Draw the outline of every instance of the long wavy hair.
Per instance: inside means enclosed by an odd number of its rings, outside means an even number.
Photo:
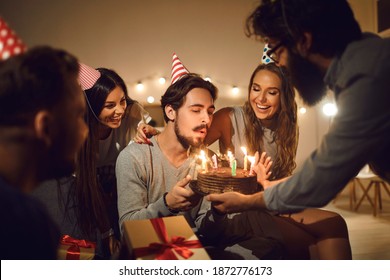
[[[278,76],[281,81],[280,98],[280,109],[275,116],[275,127],[272,141],[276,143],[277,151],[276,158],[272,159],[273,163],[272,168],[272,180],[279,179],[291,175],[296,166],[295,160],[298,142],[297,107],[295,100],[295,92],[293,87],[290,82],[286,69],[278,66],[273,63],[267,64],[260,64],[254,71],[250,79],[248,91],[248,100],[254,78],[259,71],[264,70],[270,71]],[[249,101],[246,101],[244,105],[245,117],[245,134],[247,141],[249,153],[253,153],[257,151],[261,153],[264,149],[263,139],[264,135],[263,126],[260,119],[257,118]]]
[[[118,86],[122,89],[125,94],[128,106],[136,102],[129,97],[126,86],[123,80],[115,71],[104,68],[97,68],[101,75],[92,88],[85,91],[87,106],[87,112],[85,116],[85,120],[89,128],[89,133],[87,139],[84,144],[77,157],[76,164],[75,197],[77,206],[76,213],[78,224],[83,233],[89,235],[94,234],[97,227],[102,234],[111,228],[109,217],[106,209],[104,193],[98,179],[97,168],[97,163],[99,151],[99,127],[102,126],[98,118],[103,108],[105,102],[109,94]],[[126,110],[131,107],[127,106]]]

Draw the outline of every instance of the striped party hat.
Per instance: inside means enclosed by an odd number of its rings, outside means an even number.
[[[0,17],[0,60],[5,60],[12,56],[14,56],[23,53],[27,48],[26,46],[16,34],[13,30],[12,31],[2,17]]]
[[[171,78],[171,84],[174,84],[178,79],[184,75],[189,73],[189,72],[184,66],[177,56],[176,53],[173,53],[172,67]]]
[[[92,88],[93,86],[100,77],[101,75],[101,73],[97,70],[91,67],[79,62],[79,68],[80,66],[79,73],[79,81],[82,89],[85,90]]]

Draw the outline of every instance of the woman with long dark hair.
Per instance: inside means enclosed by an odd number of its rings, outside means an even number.
[[[81,230],[86,234],[92,234],[97,227],[105,244],[109,246],[111,255],[117,248],[115,239],[120,240],[118,224],[116,180],[115,173],[115,163],[120,151],[133,139],[139,123],[147,123],[151,118],[139,103],[129,97],[126,86],[123,80],[115,71],[105,68],[98,68],[100,76],[92,87],[84,91],[88,107],[86,119],[89,129],[89,135],[77,158],[77,162],[74,192],[77,206],[76,211],[77,220]]]
[[[105,68],[94,69],[80,63],[80,71],[79,78],[85,97],[87,110],[85,116],[85,121],[89,130],[87,138],[77,156],[76,161],[76,170],[73,176],[45,182],[34,194],[45,203],[55,220],[59,224],[62,234],[66,234],[78,239],[84,239],[97,242],[95,258],[100,259],[106,259],[116,253],[119,246],[120,235],[118,224],[117,195],[115,169],[116,160],[121,150],[126,147],[135,136],[138,127],[143,128],[149,133],[154,134],[158,132],[146,123],[151,119],[149,115],[138,102],[129,97],[126,86],[123,80],[115,71]]]

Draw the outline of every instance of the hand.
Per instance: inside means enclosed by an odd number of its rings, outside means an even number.
[[[253,170],[256,174],[258,183],[262,185],[264,189],[270,185],[269,179],[272,173],[270,170],[273,162],[271,161],[271,157],[266,157],[266,152],[263,152],[259,158],[259,152],[255,152],[255,161],[253,165]]]
[[[104,250],[105,254],[109,254],[111,257],[116,256],[119,254],[120,249],[121,245],[120,241],[115,238],[114,234],[110,234],[109,236],[103,237],[102,238],[102,242],[103,252]]]
[[[227,192],[219,194],[210,194],[206,196],[206,200],[211,201],[212,205],[219,213],[223,213],[225,214],[229,213],[233,213],[245,211],[251,209],[251,196],[242,194],[237,192]]]
[[[115,236],[110,236],[108,239],[109,244],[109,248],[111,256],[114,256],[119,254],[120,249],[120,245],[121,245],[120,241],[115,238]]]
[[[160,131],[159,131],[153,127],[147,124],[142,123],[138,126],[136,136],[133,138],[134,142],[138,143],[139,144],[151,144],[151,140],[150,142],[149,138],[160,133]]]
[[[194,192],[189,188],[185,188],[189,183],[191,179],[191,175],[187,175],[184,179],[180,180],[168,193],[166,196],[166,202],[169,208],[173,210],[180,211],[187,211],[191,209],[197,205],[202,197]]]

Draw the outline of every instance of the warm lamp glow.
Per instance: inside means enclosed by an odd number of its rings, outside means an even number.
[[[159,83],[162,85],[166,83],[166,79],[164,77],[160,77],[159,79]]]
[[[299,111],[301,114],[305,114],[307,111],[308,110],[304,107],[301,107],[299,110]]]
[[[152,96],[148,96],[147,98],[147,102],[150,104],[152,104],[155,100],[156,99]]]
[[[136,86],[137,91],[143,91],[144,90],[144,86],[142,82],[138,82]]]
[[[322,108],[324,114],[327,116],[331,117],[336,115],[337,113],[337,108],[335,104],[333,103],[326,103]]]

